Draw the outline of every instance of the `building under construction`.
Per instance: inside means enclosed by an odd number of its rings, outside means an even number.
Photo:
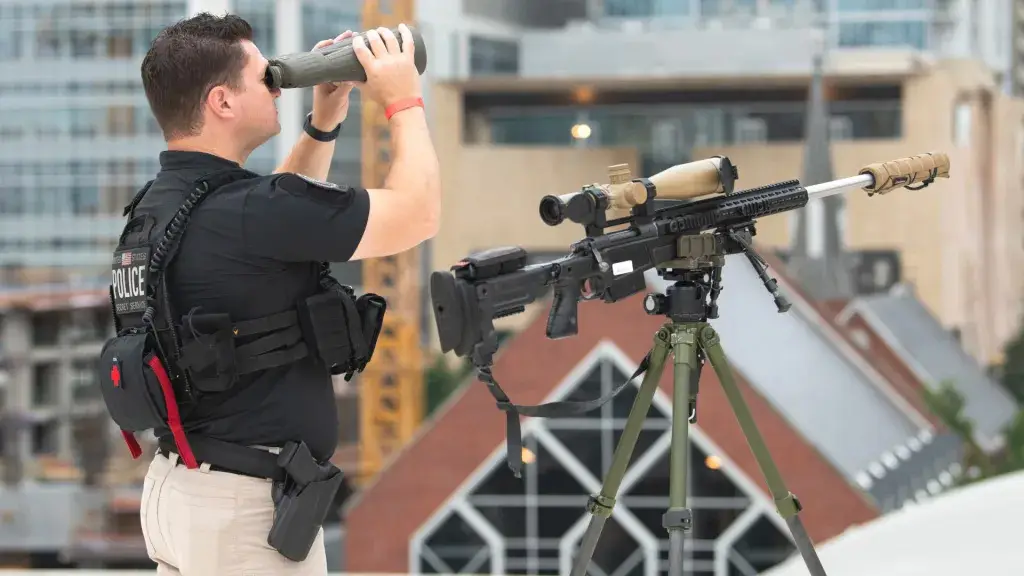
[[[817,20],[816,2],[649,2],[637,0],[506,0],[495,2],[329,0],[141,0],[119,3],[52,2],[27,11],[11,1],[0,4],[0,26],[14,22],[20,48],[0,68],[18,65],[18,73],[0,74],[0,108],[39,112],[0,116],[0,383],[3,387],[4,518],[0,550],[12,563],[149,566],[138,525],[138,501],[147,460],[132,461],[103,413],[90,364],[111,329],[105,263],[121,222],[120,208],[151,175],[163,143],[147,111],[135,65],[158,28],[199,9],[239,12],[256,27],[256,43],[266,55],[303,50],[343,30],[410,22],[421,28],[429,51],[425,99],[442,168],[445,224],[435,240],[400,258],[336,267],[342,281],[386,295],[394,309],[370,371],[336,388],[343,442],[335,458],[363,492],[353,500],[347,547],[338,521],[330,523],[327,540],[332,567],[368,571],[554,573],[561,567],[558,547],[578,533],[571,525],[554,535],[539,533],[545,517],[572,523],[603,464],[556,438],[596,426],[615,436],[615,425],[572,422],[538,426],[532,447],[556,493],[533,485],[515,488],[484,478],[498,454],[500,417],[481,390],[468,387],[424,425],[424,370],[436,349],[422,272],[444,269],[474,249],[521,244],[537,259],[563,253],[583,232],[570,224],[546,228],[536,214],[540,197],[607,179],[607,166],[626,162],[637,176],[720,153],[739,166],[741,189],[796,178],[808,185],[851,174],[865,164],[939,149],[951,157],[954,177],[919,192],[814,204],[797,216],[764,218],[757,238],[807,302],[791,321],[764,317],[753,293],[748,314],[735,279],[723,335],[742,358],[740,370],[774,450],[794,452],[781,466],[809,507],[809,527],[819,539],[951,485],[963,446],[922,403],[920,394],[941,374],[959,374],[989,450],[997,450],[1010,405],[982,371],[1016,330],[1024,284],[1024,243],[1021,236],[1024,105],[1006,94],[1016,65],[999,52],[1008,3],[971,1],[970,22],[957,21],[950,1],[904,10],[849,11],[831,1]],[[759,478],[729,424],[705,415],[707,430],[693,437],[709,520],[695,560],[716,576],[773,564],[791,549],[771,519]],[[523,381],[526,403],[565,393],[592,368],[603,385],[639,358],[599,316],[587,321],[593,332],[560,347],[558,370],[546,375],[515,371],[550,350],[537,335],[541,304],[501,323],[513,335],[503,375]],[[329,179],[373,186],[386,173],[388,152],[384,116],[355,97]],[[642,550],[641,556],[603,559],[602,567],[657,565],[662,536],[644,520],[662,505],[653,499],[663,441],[655,418],[645,468],[633,472],[636,490],[616,539]],[[746,324],[795,335],[792,355],[814,361],[815,376],[788,390],[777,356],[744,339]],[[310,104],[310,90],[295,90],[281,98],[282,135],[253,154],[248,168],[267,173],[289,149]],[[929,350],[915,349],[872,316],[896,285],[913,299]],[[455,521],[478,548],[470,558],[433,557],[438,528]],[[843,423],[851,398],[863,409],[854,427],[873,417],[883,423],[868,442],[825,428],[819,417]],[[57,125],[32,89],[38,84],[87,111]],[[832,412],[790,406],[823,382],[836,383],[825,400]],[[625,302],[606,313],[631,323],[639,303]],[[49,204],[25,200],[43,187],[61,200]],[[950,355],[950,346],[961,352],[957,366],[919,358]],[[90,21],[89,33],[75,34],[77,17]],[[713,380],[704,406],[715,411]],[[756,524],[759,536],[751,541],[743,532]],[[820,487],[834,488],[831,506]],[[826,478],[819,487],[804,478]]]

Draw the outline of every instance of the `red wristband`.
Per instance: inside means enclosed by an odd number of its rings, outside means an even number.
[[[398,112],[415,106],[424,107],[424,103],[421,97],[410,98],[397,101],[386,107],[385,111],[385,115],[388,120],[390,120],[392,116]]]

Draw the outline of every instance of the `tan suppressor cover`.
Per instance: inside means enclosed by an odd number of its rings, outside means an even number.
[[[874,179],[874,184],[864,187],[870,195],[886,193],[897,188],[921,182],[932,176],[945,178],[949,177],[950,161],[945,153],[932,152],[881,163],[870,164],[861,169],[858,174],[870,174]]]

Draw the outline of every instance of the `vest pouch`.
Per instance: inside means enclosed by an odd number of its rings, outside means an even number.
[[[106,342],[101,351],[98,363],[98,379],[103,399],[113,421],[124,431],[139,432],[167,425],[167,400],[174,402],[173,392],[164,367],[157,354],[152,349],[148,332],[128,330]]]
[[[353,341],[361,342],[360,323],[354,301],[345,291],[335,288],[330,288],[301,301],[297,307],[299,324],[305,341],[311,352],[315,351],[318,356],[330,369],[332,374],[338,374],[350,371],[354,356]]]
[[[236,383],[238,374],[233,325],[228,314],[219,313],[215,314],[190,314],[184,316],[180,333],[182,343],[181,356],[177,364],[189,373],[194,389],[204,393],[215,393],[227,391]]]
[[[356,302],[356,307],[361,320],[363,337],[366,344],[366,354],[360,363],[358,369],[362,369],[370,362],[378,339],[383,326],[383,321],[387,306],[385,299],[379,295],[368,293],[359,297]]]

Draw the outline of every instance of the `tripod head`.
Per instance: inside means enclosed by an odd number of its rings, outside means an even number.
[[[656,268],[657,275],[673,283],[663,294],[651,293],[644,298],[644,310],[651,315],[663,315],[677,323],[702,322],[719,317],[717,299],[721,292],[722,271],[726,255],[743,253],[757,273],[765,288],[772,296],[778,312],[784,313],[792,306],[778,290],[777,282],[766,273],[767,264],[753,248],[752,237],[756,234],[753,223],[745,225],[717,230],[710,233],[681,237],[677,249],[680,257]]]

